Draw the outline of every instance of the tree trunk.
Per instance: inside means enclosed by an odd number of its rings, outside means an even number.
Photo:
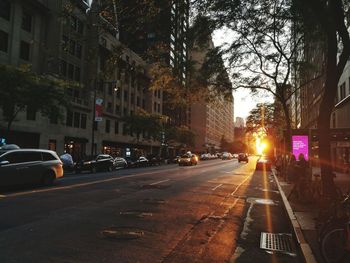
[[[335,195],[335,187],[332,174],[331,154],[330,139],[330,120],[332,111],[333,111],[339,77],[337,77],[337,42],[335,32],[329,31],[327,35],[327,53],[326,76],[325,86],[324,91],[320,105],[317,127],[318,128],[319,142],[319,155],[321,171],[321,175],[323,186],[323,191],[326,196],[331,197]]]
[[[286,151],[288,154],[291,150],[291,138],[292,134],[291,129],[292,131],[291,125],[291,121],[290,119],[288,105],[287,107],[286,103],[281,103],[282,105],[283,110],[285,118],[286,130],[286,142],[287,148],[286,146]]]

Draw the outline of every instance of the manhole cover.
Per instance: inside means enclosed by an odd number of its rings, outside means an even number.
[[[287,254],[291,255],[295,255],[294,248],[292,240],[292,236],[291,234],[281,233],[270,233],[262,232],[261,235],[260,244],[260,248],[265,250],[278,252]]]
[[[144,236],[144,232],[142,230],[131,228],[124,228],[113,227],[106,229],[101,232],[101,235],[106,238],[110,239],[127,240],[136,239],[141,237]]]
[[[119,215],[126,216],[131,216],[138,217],[142,218],[152,216],[153,214],[149,212],[133,211],[124,211],[119,213],[121,214]]]
[[[149,198],[141,200],[142,203],[151,204],[164,204],[165,202],[166,201],[162,199],[158,199]]]

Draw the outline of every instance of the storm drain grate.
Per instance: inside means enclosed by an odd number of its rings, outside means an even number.
[[[291,234],[281,233],[270,233],[262,232],[261,235],[260,244],[260,248],[266,250],[279,252],[293,255],[295,254],[292,240],[292,236]]]

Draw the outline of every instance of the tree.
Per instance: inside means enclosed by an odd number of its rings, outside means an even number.
[[[319,33],[319,40],[324,42],[324,53],[325,57],[324,66],[325,70],[324,81],[324,88],[319,110],[317,125],[319,136],[319,155],[321,167],[321,175],[324,188],[324,193],[331,195],[335,194],[335,189],[333,180],[331,163],[330,134],[330,124],[331,114],[334,108],[334,103],[336,98],[338,83],[350,56],[350,38],[348,28],[350,24],[349,15],[350,9],[350,5],[348,1],[338,0],[329,1],[325,0],[313,0],[307,1],[297,0],[293,0],[296,9],[301,15],[301,21],[305,26],[305,31],[307,35],[313,31]]]
[[[47,76],[36,75],[25,68],[18,68],[4,65],[0,65],[0,107],[2,110],[4,118],[7,123],[7,132],[10,132],[12,124],[15,121],[18,114],[26,109],[35,112],[41,112],[42,115],[47,116],[53,119],[58,119],[62,117],[62,110],[69,107],[69,103],[64,92],[64,89],[69,83],[51,78]]]
[[[200,15],[197,19],[197,27],[209,26],[213,30],[220,28],[225,28],[231,37],[214,55],[211,60],[215,60],[217,56],[226,58],[226,61],[233,80],[233,89],[248,88],[255,94],[261,91],[270,93],[280,104],[285,117],[285,125],[287,132],[287,137],[290,137],[292,121],[291,120],[288,106],[288,102],[299,87],[291,87],[290,82],[293,66],[295,66],[295,62],[294,58],[303,39],[303,34],[299,35],[291,34],[290,29],[292,24],[293,12],[290,0],[269,0],[257,1],[253,0],[241,1],[221,1],[214,0],[210,1],[195,1]],[[203,39],[203,35],[210,33],[206,30],[202,29],[198,37]],[[300,30],[297,23],[293,30]],[[214,67],[210,74],[216,74]],[[213,63],[209,59],[208,63]]]
[[[247,118],[246,123],[246,133],[252,134],[257,133],[261,130],[265,131],[266,135],[275,136],[277,140],[277,138],[282,136],[283,129],[285,124],[281,113],[279,107],[276,103],[259,103],[255,108],[251,110]]]

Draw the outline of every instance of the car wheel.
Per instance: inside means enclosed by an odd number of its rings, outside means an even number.
[[[53,171],[49,171],[47,172],[43,175],[43,176],[41,180],[42,185],[47,186],[53,185],[54,182],[56,177],[54,172]]]
[[[91,169],[91,173],[97,173],[97,168],[96,167],[92,167]]]

